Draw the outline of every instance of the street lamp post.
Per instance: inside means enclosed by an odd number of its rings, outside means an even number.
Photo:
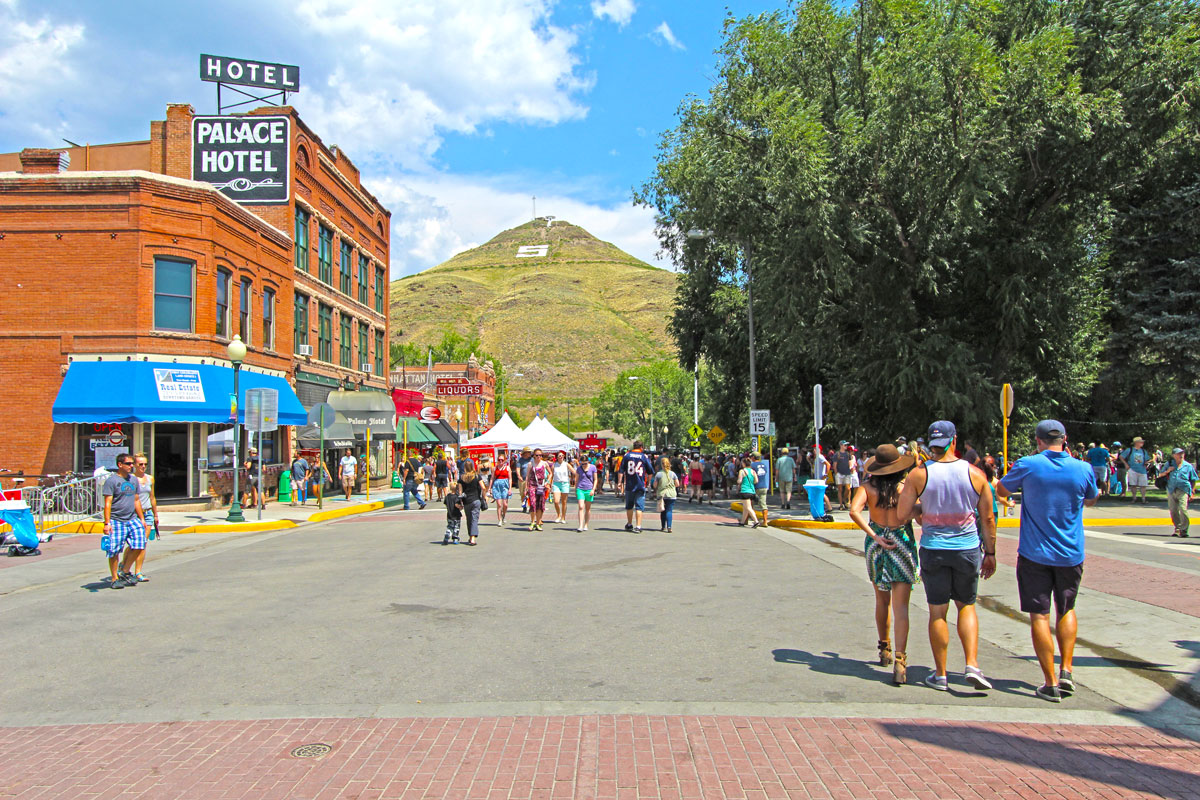
[[[656,435],[654,423],[653,406],[653,382],[650,378],[647,383],[649,390],[649,399],[650,427],[652,441],[651,446],[652,451],[656,449]],[[628,380],[633,381],[641,380],[641,376],[628,376]]]
[[[738,244],[743,253],[743,262],[746,272],[747,310],[748,318],[750,405],[751,410],[757,408],[756,391],[756,379],[755,346],[752,294],[752,278],[751,251],[749,246],[739,240]],[[687,233],[687,238],[695,240],[701,240],[713,238],[715,234],[712,230],[696,229],[690,229]]]
[[[240,409],[239,386],[239,375],[247,350],[239,335],[235,335],[227,347],[227,354],[233,366],[234,374],[234,390],[233,411],[234,440],[233,489],[232,502],[226,518],[226,522],[245,522],[240,502],[239,476],[240,468],[240,425],[238,419]]]
[[[458,440],[456,443],[456,447],[461,447],[461,435],[459,431],[460,424],[462,420],[462,412],[461,407],[456,407],[454,414],[456,424],[455,427],[456,436]]]

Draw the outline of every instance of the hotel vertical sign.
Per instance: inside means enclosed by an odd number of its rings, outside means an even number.
[[[290,148],[291,119],[286,116],[222,116],[194,116],[192,135],[192,179],[209,183],[228,197],[240,203],[263,204],[281,204],[289,201],[291,153]]]

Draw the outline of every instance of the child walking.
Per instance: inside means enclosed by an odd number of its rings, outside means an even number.
[[[459,536],[463,514],[463,504],[461,498],[461,490],[459,485],[456,483],[449,488],[445,497],[445,504],[447,508],[446,529],[442,544],[446,545],[459,543]]]

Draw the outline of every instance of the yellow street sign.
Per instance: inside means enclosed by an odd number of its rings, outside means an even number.
[[[697,439],[704,434],[704,430],[697,424],[694,424],[688,428],[688,432],[689,436],[693,439]]]
[[[1007,383],[1003,385],[1000,397],[1000,405],[1003,417],[1007,418],[1011,417],[1014,404],[1014,393],[1011,384]]]
[[[690,441],[689,446],[694,447],[699,447],[700,445],[700,440],[695,438]]]
[[[719,445],[726,437],[725,431],[718,426],[714,425],[714,427],[709,431],[707,435],[710,441],[712,441],[715,445]]]

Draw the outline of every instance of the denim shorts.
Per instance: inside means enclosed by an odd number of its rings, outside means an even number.
[[[645,507],[645,490],[638,490],[631,492],[627,492],[625,496],[625,510],[631,510],[635,509],[639,511],[644,511]]]
[[[499,500],[507,500],[511,495],[511,491],[510,484],[508,479],[497,479],[492,483],[491,490],[491,494],[494,499]]]

